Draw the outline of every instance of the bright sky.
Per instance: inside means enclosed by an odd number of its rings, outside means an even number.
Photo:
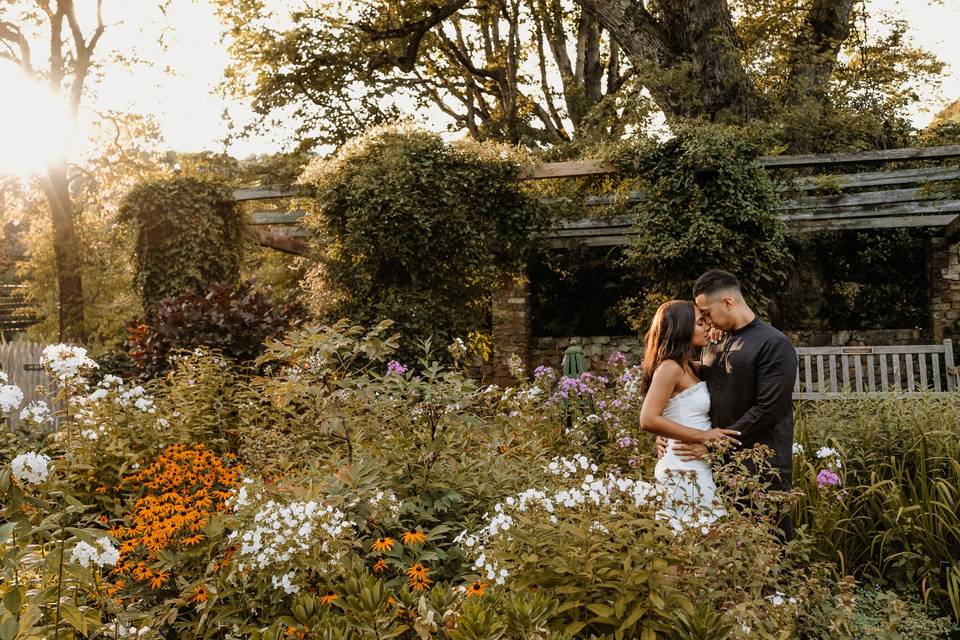
[[[221,115],[227,107],[237,113],[251,115],[242,105],[229,104],[214,91],[228,61],[226,47],[219,42],[220,26],[212,8],[206,0],[172,0],[164,18],[152,2],[109,0],[103,4],[107,23],[123,22],[107,30],[100,47],[101,51],[135,45],[140,56],[153,62],[151,67],[138,66],[106,74],[99,87],[98,107],[154,114],[161,124],[166,147],[179,150],[222,149],[221,141],[228,128]],[[932,5],[923,0],[872,0],[875,7],[894,11],[908,19],[916,41],[934,52],[950,66],[940,97],[928,96],[925,105],[917,110],[914,119],[916,125],[923,126],[944,106],[960,96],[960,39],[955,35],[960,19],[960,1],[948,0]],[[236,142],[228,151],[235,156],[278,151],[285,137],[281,131],[274,135]],[[169,25],[164,48],[157,44],[158,20]]]

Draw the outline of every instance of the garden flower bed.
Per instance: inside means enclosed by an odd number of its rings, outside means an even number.
[[[238,367],[217,353],[200,350],[180,356],[165,377],[141,384],[102,373],[81,348],[49,347],[42,362],[57,383],[56,404],[21,407],[15,386],[0,387],[4,411],[20,411],[31,428],[8,437],[0,473],[2,568],[0,638],[640,638],[949,637],[960,614],[960,445],[960,399],[872,400],[799,406],[794,489],[789,495],[769,492],[742,469],[751,453],[735,454],[717,474],[727,502],[723,517],[672,521],[661,514],[663,498],[652,480],[653,442],[637,428],[637,370],[617,356],[607,378],[586,374],[573,381],[543,367],[517,388],[482,387],[464,375],[459,344],[400,363],[389,322],[367,329],[342,324],[304,328],[271,343],[253,367]],[[792,510],[799,526],[795,541],[779,545],[771,525],[783,509]],[[46,429],[55,413],[60,421],[55,434]]]

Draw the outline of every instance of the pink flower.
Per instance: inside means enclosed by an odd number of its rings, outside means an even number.
[[[403,365],[399,362],[395,360],[390,360],[387,365],[387,374],[389,375],[394,374],[399,375],[403,375],[408,369]]]
[[[832,470],[824,468],[819,472],[816,479],[818,484],[821,488],[829,485],[834,486],[841,486],[841,478]]]

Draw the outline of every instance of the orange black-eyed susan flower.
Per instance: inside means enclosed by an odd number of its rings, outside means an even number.
[[[338,599],[338,595],[333,593],[328,593],[320,598],[321,605],[329,605]]]
[[[375,539],[372,545],[372,550],[379,553],[391,551],[395,544],[394,538],[386,537],[382,537]]]
[[[190,601],[199,603],[206,602],[209,597],[204,587],[201,584],[197,589]]]
[[[409,578],[408,583],[411,588],[416,591],[423,591],[430,587],[432,580],[428,577],[421,577],[419,578]]]
[[[415,531],[411,531],[405,532],[402,536],[402,540],[403,544],[408,545],[422,544],[427,541],[428,537],[427,534],[419,530]]]
[[[167,581],[169,577],[169,572],[163,571],[159,571],[152,578],[149,583],[150,588],[155,590],[161,588]]]
[[[386,561],[381,557],[373,566],[373,570],[378,573],[388,570],[389,566]]]
[[[405,573],[411,579],[420,579],[429,577],[429,569],[421,564],[417,563],[408,568]]]
[[[121,483],[121,489],[133,486],[145,492],[133,503],[123,526],[114,527],[110,532],[121,541],[119,566],[127,570],[114,570],[115,574],[125,574],[132,564],[135,568],[132,575],[135,581],[153,584],[157,576],[145,566],[155,560],[162,551],[181,546],[194,546],[205,539],[201,531],[214,513],[225,510],[232,491],[239,485],[242,467],[226,456],[221,458],[201,445],[173,445],[166,448],[155,461],[136,473],[125,477]]]
[[[466,593],[468,597],[482,597],[484,594],[487,582],[477,580],[467,586]]]

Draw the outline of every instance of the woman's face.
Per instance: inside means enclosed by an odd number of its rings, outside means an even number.
[[[695,324],[691,342],[694,347],[701,347],[705,346],[709,343],[708,332],[711,327],[709,322],[705,316],[695,307]]]

